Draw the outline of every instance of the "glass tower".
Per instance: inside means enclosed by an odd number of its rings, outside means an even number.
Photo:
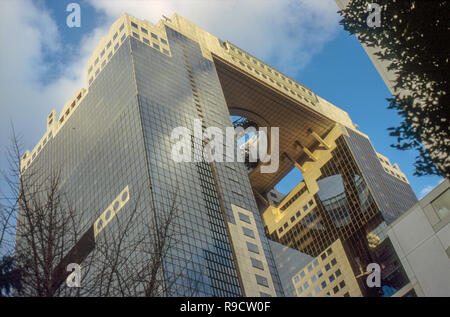
[[[125,241],[131,243],[148,228],[157,228],[174,201],[181,209],[172,226],[177,241],[163,256],[163,274],[167,295],[228,296],[284,296],[283,289],[269,242],[270,238],[315,258],[338,239],[364,264],[370,253],[363,240],[383,223],[389,223],[414,203],[416,199],[404,175],[373,149],[368,138],[358,130],[346,113],[318,96],[311,90],[230,43],[221,40],[177,15],[155,24],[124,14],[112,25],[108,34],[101,40],[85,68],[88,87],[79,91],[65,104],[58,118],[54,110],[47,118],[47,131],[34,149],[23,154],[21,174],[44,178],[44,172],[57,168],[62,172],[62,186],[76,208],[89,210],[79,226],[92,228],[87,233],[93,237],[81,242],[86,257],[101,235],[114,234],[117,223],[134,213]],[[279,148],[279,168],[273,173],[262,173],[260,161],[249,171],[244,163],[229,161],[225,150],[222,163],[197,160],[190,162],[176,162],[172,156],[175,140],[170,136],[177,126],[193,130],[201,119],[200,134],[194,132],[188,142],[196,158],[207,141],[202,135],[210,126],[224,130],[233,126],[230,115],[244,116],[259,127],[280,127],[279,144],[270,144],[272,155]],[[269,198],[273,188],[293,168],[301,169],[305,179],[285,197]],[[144,263],[151,258],[137,250],[129,255],[129,260]],[[140,200],[134,209],[131,201]],[[358,266],[356,261],[353,265],[356,275]]]

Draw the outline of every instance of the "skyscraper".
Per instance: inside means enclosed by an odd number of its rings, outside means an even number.
[[[140,204],[130,230],[137,233],[149,226],[158,226],[158,219],[168,207],[174,192],[181,211],[172,228],[183,237],[164,257],[164,277],[178,276],[168,295],[231,296],[280,296],[284,294],[269,242],[268,237],[316,258],[339,238],[348,253],[354,273],[376,258],[367,242],[368,234],[394,219],[417,201],[401,170],[374,150],[367,136],[359,131],[346,113],[317,95],[311,90],[227,41],[222,41],[178,15],[163,19],[156,25],[124,14],[112,26],[95,50],[86,67],[87,88],[79,91],[65,105],[59,117],[53,112],[48,116],[46,133],[33,151],[23,154],[21,169],[23,175],[61,166],[63,186],[77,209],[89,208],[89,215],[84,218],[84,224],[92,224],[94,239],[112,229],[111,223],[125,216],[131,209],[130,200],[140,197]],[[258,127],[279,127],[279,142],[269,144],[272,156],[279,149],[279,168],[270,173],[260,172],[264,163],[249,167],[242,163],[226,160],[228,154],[224,153],[224,162],[175,162],[172,155],[174,143],[170,133],[177,127],[191,128],[202,119],[201,133],[213,126],[223,130],[233,125],[229,115],[240,115]],[[304,178],[285,198],[269,199],[274,187],[294,167],[302,172]],[[194,133],[189,141],[194,153],[207,144],[205,138]]]

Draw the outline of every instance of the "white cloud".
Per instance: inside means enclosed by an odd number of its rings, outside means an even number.
[[[18,131],[24,134],[25,146],[31,150],[46,130],[46,116],[54,109],[60,111],[65,102],[74,95],[77,90],[85,86],[85,77],[84,72],[87,61],[99,40],[107,32],[107,28],[94,30],[82,41],[83,45],[75,53],[74,62],[67,65],[59,77],[50,82],[43,83],[42,76],[49,72],[53,72],[52,68],[60,66],[46,60],[45,55],[61,52],[62,44],[56,23],[45,8],[38,6],[32,1],[2,0],[0,4],[0,41],[2,45],[0,52],[0,145],[2,153],[8,144],[8,137],[10,133],[10,119]]]
[[[430,192],[435,186],[429,185],[426,186],[420,191],[419,196],[420,200],[422,198]]]
[[[0,40],[2,47],[0,55],[0,147],[3,152],[9,133],[9,119],[13,121],[18,130],[25,134],[25,144],[30,150],[44,133],[46,116],[53,109],[60,111],[65,102],[80,88],[86,86],[84,72],[87,61],[101,37],[106,34],[113,20],[126,12],[157,24],[162,15],[169,16],[176,12],[224,40],[228,40],[264,60],[270,60],[282,71],[292,76],[296,75],[336,32],[338,28],[337,7],[333,0],[226,0],[208,1],[204,0],[124,1],[90,0],[92,5],[107,16],[104,25],[90,32],[70,57],[60,75],[50,82],[42,82],[42,75],[53,71],[54,67],[60,67],[44,58],[47,53],[58,53],[63,49],[57,26],[49,13],[40,3],[29,0],[0,0]]]
[[[419,199],[421,199],[425,196],[430,192],[443,181],[443,179],[439,179],[438,182],[433,185],[430,184],[425,186],[420,192],[419,195]]]

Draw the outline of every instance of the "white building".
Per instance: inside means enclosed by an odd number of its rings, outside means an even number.
[[[398,291],[394,296],[404,296],[414,292],[418,296],[450,296],[450,183],[447,178],[407,212],[385,229],[408,276],[410,283]]]

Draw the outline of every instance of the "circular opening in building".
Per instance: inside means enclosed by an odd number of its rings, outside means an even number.
[[[117,211],[119,206],[119,202],[116,201],[113,206],[114,211]]]
[[[97,228],[99,231],[102,227],[103,223],[104,222],[100,219],[97,224]]]
[[[126,193],[125,191],[122,195],[122,199],[121,197],[122,201],[125,201],[127,199],[128,195],[127,191]]]
[[[245,160],[245,164],[249,172],[250,171],[257,167],[260,162],[260,158],[258,156],[258,145],[260,140],[260,136],[257,124],[249,119],[245,117],[241,116],[231,116],[231,119],[236,132],[237,150],[244,156]],[[238,132],[237,128],[242,128],[240,133]]]
[[[110,218],[111,214],[111,210],[108,210],[105,215],[105,219],[108,220]]]

